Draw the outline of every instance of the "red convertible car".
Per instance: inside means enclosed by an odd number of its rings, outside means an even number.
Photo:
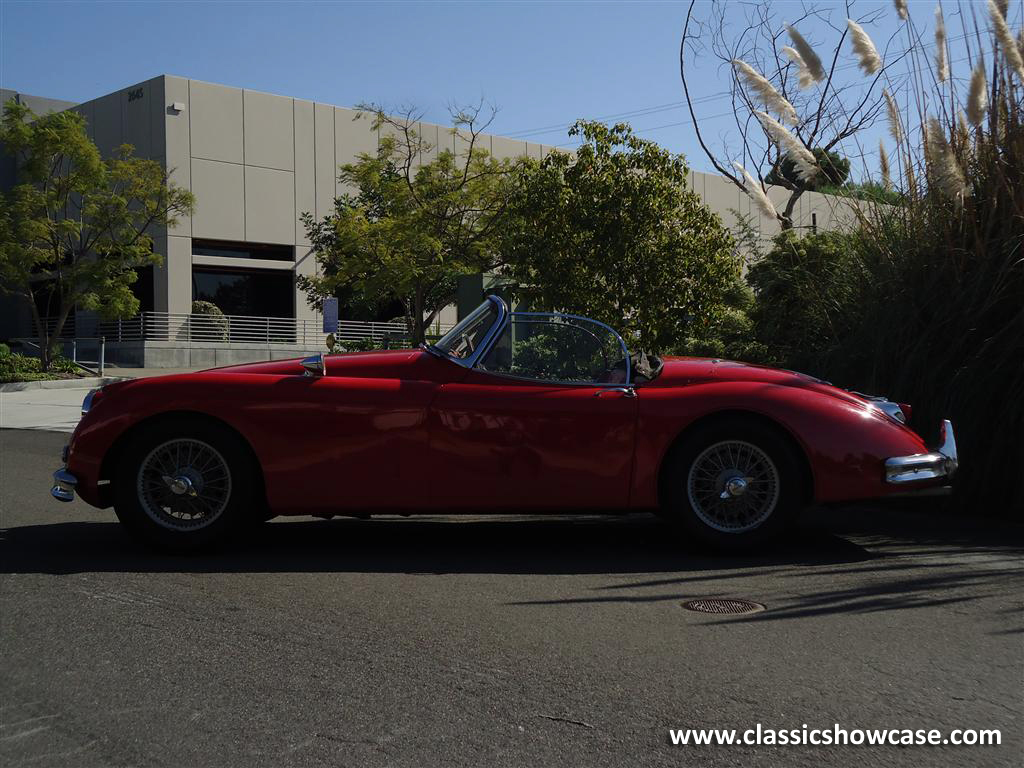
[[[396,513],[657,511],[690,535],[717,546],[748,548],[780,533],[803,505],[881,497],[896,493],[941,492],[958,465],[952,424],[943,422],[940,445],[931,450],[905,423],[910,407],[849,392],[802,374],[722,360],[632,357],[619,334],[600,322],[565,314],[511,312],[499,297],[491,297],[435,344],[406,349],[240,365],[192,373],[119,382],[90,393],[50,493],[63,502],[78,496],[94,507],[113,507],[122,524],[147,542],[173,550],[192,550],[222,540],[244,522],[285,515]]]

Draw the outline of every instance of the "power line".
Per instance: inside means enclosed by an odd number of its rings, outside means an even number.
[[[694,120],[691,118],[682,121],[644,128],[633,128],[633,134],[641,135],[668,128],[685,126],[694,124]],[[711,120],[723,118],[734,114],[733,110],[727,112],[714,115],[702,116],[698,119],[705,120]],[[570,141],[555,145],[559,148],[577,145],[583,142],[578,141]],[[949,61],[950,66],[968,61],[970,57],[966,56],[957,59]],[[698,104],[698,99],[693,102]],[[721,98],[719,95],[714,98]]]
[[[641,117],[687,107],[686,101],[680,101],[593,118],[599,121],[631,117]],[[524,139],[567,130],[573,121],[502,134],[510,138]],[[694,105],[717,100],[723,97],[723,94],[711,94],[693,99]],[[860,66],[857,62],[847,62],[836,66],[836,71],[846,71]],[[947,44],[969,38],[974,33],[963,33],[959,35],[947,38]],[[650,129],[634,130],[635,133],[680,125],[693,124],[691,120]],[[912,48],[892,52],[889,56],[903,56],[910,52]],[[935,48],[935,43],[920,43],[920,49]],[[950,62],[950,64],[963,62],[965,58]],[[713,119],[721,116],[712,116],[704,119]],[[555,145],[561,147],[573,142]]]

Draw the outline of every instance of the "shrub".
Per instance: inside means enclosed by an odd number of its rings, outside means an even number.
[[[705,323],[691,323],[688,333],[680,343],[666,351],[671,354],[736,360],[773,366],[779,359],[766,345],[755,338],[753,321],[751,315],[755,307],[755,295],[747,283],[738,277],[721,298],[721,305]]]
[[[772,356],[788,367],[816,374],[830,368],[837,357],[856,367],[860,351],[850,349],[845,343],[852,329],[860,320],[859,304],[869,272],[852,246],[852,235],[834,232],[800,236],[788,230],[775,238],[773,248],[750,268],[747,279],[754,291],[756,302],[751,311],[754,338],[770,350]]]
[[[192,302],[191,335],[193,339],[216,341],[228,341],[228,321],[221,309],[211,302],[198,300]]]

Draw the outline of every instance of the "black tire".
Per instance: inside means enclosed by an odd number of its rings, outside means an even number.
[[[758,421],[735,417],[708,423],[697,427],[675,446],[663,464],[661,481],[662,515],[681,530],[683,534],[715,549],[728,552],[745,552],[764,548],[776,541],[792,524],[804,503],[801,462],[790,441],[776,428]],[[731,464],[727,457],[735,457]]]
[[[223,542],[244,522],[257,519],[261,511],[255,507],[258,472],[248,447],[233,431],[212,421],[196,418],[183,418],[146,425],[124,445],[114,475],[114,508],[119,521],[137,538],[159,550],[177,553],[189,553],[211,548]]]

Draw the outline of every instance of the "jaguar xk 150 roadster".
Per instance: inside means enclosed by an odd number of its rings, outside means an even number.
[[[939,445],[931,449],[906,423],[911,407],[853,393],[801,374],[724,360],[633,356],[618,333],[600,322],[565,314],[511,312],[499,297],[491,297],[436,343],[412,349],[334,355],[233,366],[199,372],[119,382],[89,393],[51,493],[62,502],[78,496],[94,507],[112,507],[123,524],[144,541],[173,550],[193,550],[222,540],[244,523],[282,515],[657,511],[681,532],[716,546],[750,548],[778,535],[804,505],[876,498],[898,493],[941,492],[958,466],[953,426],[945,420]]]

